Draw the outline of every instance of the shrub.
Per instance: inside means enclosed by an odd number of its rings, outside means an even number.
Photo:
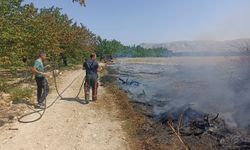
[[[31,88],[23,88],[15,87],[17,88],[12,88],[10,91],[11,97],[13,101],[13,103],[20,103],[26,101],[24,100],[32,97],[33,89]]]
[[[0,92],[6,92],[7,90],[7,88],[5,80],[2,78],[0,78]]]

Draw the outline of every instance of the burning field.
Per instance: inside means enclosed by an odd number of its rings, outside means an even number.
[[[173,141],[169,139],[172,135],[181,144],[176,144],[173,148],[178,149],[184,148],[189,149],[250,149],[250,99],[250,67],[249,58],[237,57],[182,57],[160,58],[133,58],[119,59],[117,63],[109,66],[110,73],[116,75],[119,85],[130,97],[135,109],[145,116],[148,120],[148,124],[138,131],[138,134],[143,137],[145,133],[153,136],[153,143],[158,143],[168,145]]]

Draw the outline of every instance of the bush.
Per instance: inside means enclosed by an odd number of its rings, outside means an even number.
[[[6,92],[8,88],[6,85],[6,81],[2,78],[0,78],[0,91],[2,92]]]
[[[9,57],[5,56],[1,57],[0,58],[0,66],[3,67],[10,66],[11,65],[11,61]]]
[[[25,101],[25,99],[31,98],[33,93],[33,89],[31,88],[21,88],[15,87],[17,88],[14,88],[10,90],[11,98],[16,105],[16,103],[20,103],[24,101]]]

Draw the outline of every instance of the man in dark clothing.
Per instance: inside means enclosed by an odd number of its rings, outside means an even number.
[[[32,66],[32,71],[35,75],[35,79],[37,84],[37,95],[38,107],[44,107],[44,101],[46,98],[48,94],[49,90],[48,82],[46,78],[48,76],[45,72],[45,68],[49,66],[44,67],[43,62],[44,62],[46,58],[46,54],[44,52],[40,52],[39,54],[39,58],[35,61],[33,68]]]
[[[94,53],[90,55],[90,59],[86,60],[83,65],[83,69],[84,67],[86,70],[86,74],[84,86],[85,96],[85,100],[89,101],[89,94],[91,87],[92,89],[92,100],[95,101],[97,100],[97,96],[98,80],[98,76],[97,72],[98,72],[102,69],[99,66],[98,62],[96,60],[96,53],[95,55]]]

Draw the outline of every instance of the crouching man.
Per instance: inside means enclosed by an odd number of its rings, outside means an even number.
[[[101,71],[101,68],[96,60],[96,55],[97,54],[93,53],[89,56],[91,57],[85,61],[83,65],[83,69],[87,70],[86,71],[85,82],[84,84],[85,98],[86,101],[89,101],[89,94],[91,88],[92,90],[92,101],[96,101],[97,100],[97,96],[98,80],[98,74],[97,72]]]
[[[40,108],[44,108],[45,106],[44,102],[48,94],[49,90],[48,82],[46,78],[48,77],[48,74],[45,73],[45,68],[43,63],[46,59],[46,53],[44,52],[40,52],[37,60],[35,60],[33,68],[32,66],[32,71],[35,76],[35,78],[37,86],[37,97],[38,107]]]

